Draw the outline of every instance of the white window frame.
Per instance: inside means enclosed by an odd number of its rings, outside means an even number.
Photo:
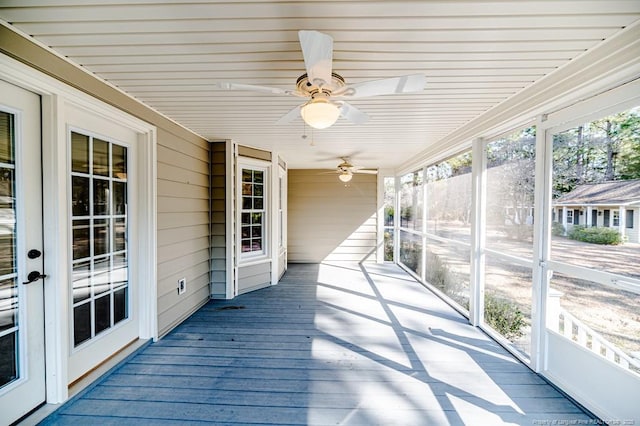
[[[609,226],[614,227],[619,227],[620,225],[620,211],[616,209],[612,209],[611,225]]]
[[[237,163],[237,175],[236,180],[237,184],[236,205],[236,218],[237,228],[236,237],[237,257],[239,265],[267,260],[271,260],[269,245],[271,241],[271,221],[270,211],[271,205],[270,201],[271,193],[271,164],[264,161],[243,157],[239,157]],[[263,186],[263,207],[260,211],[263,213],[262,227],[262,251],[242,252],[242,215],[244,211],[242,204],[242,180],[243,170],[248,170],[261,171],[264,173]]]

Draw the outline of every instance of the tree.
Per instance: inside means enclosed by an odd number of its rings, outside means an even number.
[[[554,198],[571,191],[578,185],[585,183],[596,183],[614,180],[640,178],[640,107],[609,116],[555,135],[553,141],[553,186]]]
[[[621,165],[620,170],[620,178],[625,180],[640,179],[640,139],[635,141],[635,143],[630,145],[627,149],[623,150],[619,157]]]
[[[488,207],[489,213],[489,220],[499,227],[508,223],[518,236],[524,236],[528,219],[534,203],[535,173],[535,128],[529,128],[505,138],[490,143],[487,148],[488,186],[491,190]],[[522,233],[518,231],[522,227]]]
[[[579,126],[577,130],[577,136],[576,140],[577,144],[576,155],[576,173],[577,183],[580,184],[584,183],[585,178],[584,173],[584,163],[585,159],[584,146],[584,126]]]
[[[618,157],[619,161],[619,178],[627,180],[640,178],[640,111],[637,109],[631,111],[630,115],[626,121],[621,124],[621,132],[623,140],[621,145],[620,152]]]

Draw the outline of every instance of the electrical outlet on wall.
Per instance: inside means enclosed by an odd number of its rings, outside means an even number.
[[[178,293],[179,295],[184,293],[186,290],[186,278],[182,278],[178,280],[178,287],[177,285]]]

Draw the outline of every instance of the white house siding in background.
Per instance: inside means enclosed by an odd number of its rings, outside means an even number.
[[[304,170],[290,169],[288,175],[288,262],[299,263],[307,263],[327,261],[375,261],[376,241],[376,214],[377,180],[376,175],[355,174],[350,182],[346,184],[339,180],[337,174],[321,170]]]
[[[640,243],[640,227],[638,223],[640,219],[640,208],[636,207],[623,207],[622,211],[620,210],[621,206],[617,205],[607,206],[600,206],[566,205],[568,206],[554,207],[554,221],[562,223],[567,231],[571,230],[573,226],[578,225],[592,227],[604,227],[616,229],[625,237],[627,242]],[[618,213],[618,225],[615,224],[614,215]],[[620,220],[624,215],[624,221]],[[567,211],[566,216],[563,210]]]
[[[635,180],[615,181],[592,184],[579,185],[572,191],[555,200],[553,204],[555,222],[562,223],[567,232],[575,225],[615,228],[625,237],[626,241],[634,243],[640,243],[640,178]]]

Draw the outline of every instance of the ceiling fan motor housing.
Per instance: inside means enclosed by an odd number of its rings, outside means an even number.
[[[345,86],[345,81],[343,77],[336,73],[332,72],[331,76],[332,76],[331,82],[326,83],[322,86],[319,86],[310,81],[309,81],[307,72],[303,74],[296,80],[296,87],[301,94],[312,97],[318,93],[323,93],[329,96],[334,91]]]
[[[343,162],[338,165],[337,168],[342,172],[351,172],[351,170],[353,167],[353,166],[347,159],[343,158],[342,157]]]

